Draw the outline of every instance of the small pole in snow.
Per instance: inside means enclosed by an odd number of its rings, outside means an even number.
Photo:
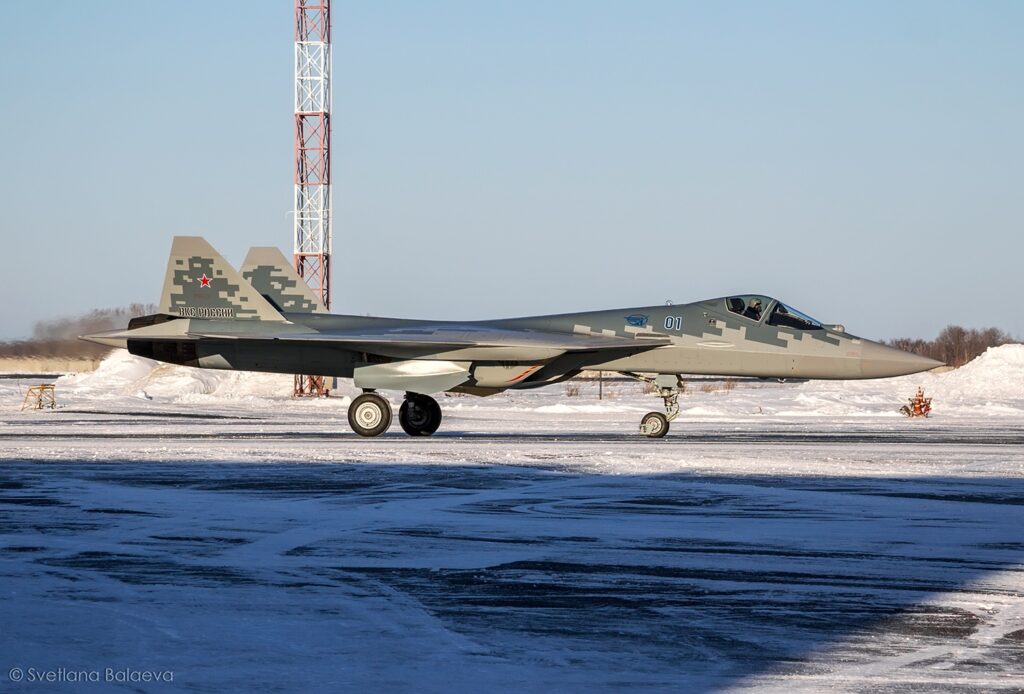
[[[603,400],[603,371],[599,371],[599,400]]]

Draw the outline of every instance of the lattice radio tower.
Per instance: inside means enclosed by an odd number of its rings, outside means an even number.
[[[320,298],[325,309],[330,308],[330,260],[332,243],[330,149],[331,65],[332,61],[331,44],[330,0],[295,0],[294,101],[295,117],[294,226],[294,259],[296,270]],[[323,376],[295,375],[294,395],[327,395]]]

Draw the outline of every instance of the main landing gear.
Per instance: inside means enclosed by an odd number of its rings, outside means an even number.
[[[374,392],[364,392],[352,401],[348,410],[348,422],[353,431],[361,436],[368,437],[378,436],[388,429],[392,420],[392,412],[390,404],[386,399]]]
[[[403,430],[410,436],[430,436],[437,430],[441,422],[442,416],[441,409],[437,401],[428,396],[414,393],[407,393],[406,398],[399,410],[399,421]]]
[[[382,434],[391,426],[393,416],[390,403],[382,396],[374,392],[364,392],[353,400],[348,409],[348,422],[353,431],[361,436],[372,437]],[[413,393],[407,393],[406,398],[399,410],[399,421],[403,430],[411,436],[431,436],[438,428],[442,419],[441,409],[436,400],[429,396]]]
[[[652,378],[633,373],[627,375],[652,384],[657,388],[659,397],[663,398],[666,414],[658,412],[649,412],[641,419],[640,434],[650,438],[662,438],[668,433],[671,421],[675,420],[679,415],[680,411],[678,400],[681,384],[680,376],[664,374]]]

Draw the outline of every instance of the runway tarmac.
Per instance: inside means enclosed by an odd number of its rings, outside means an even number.
[[[173,672],[175,688],[193,691],[251,688],[585,691],[643,687],[665,690],[1019,690],[1024,677],[1024,441],[1020,428],[993,420],[912,423],[902,420],[682,422],[661,442],[635,436],[632,416],[602,415],[571,430],[569,421],[472,411],[451,414],[441,435],[424,440],[393,433],[375,441],[344,433],[341,420],[310,422],[302,413],[228,408],[134,412],[89,408],[0,417],[0,666],[4,668],[127,668]]]

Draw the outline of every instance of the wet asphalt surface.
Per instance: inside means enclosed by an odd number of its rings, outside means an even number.
[[[429,441],[441,454],[427,462],[406,453],[410,441],[396,433],[370,445],[399,447],[366,457],[350,445],[332,459],[311,463],[283,448],[260,460],[232,460],[232,446],[272,441],[299,448],[307,443],[356,441],[351,434],[282,429],[269,432],[243,418],[205,417],[214,430],[181,431],[180,419],[65,412],[60,420],[13,432],[0,430],[0,444],[30,443],[0,463],[0,666],[95,667],[112,663],[174,670],[176,688],[202,692],[249,685],[275,690],[313,688],[592,690],[634,687],[705,690],[757,687],[907,691],[1019,689],[1024,675],[1024,433],[1006,429],[820,431],[778,426],[770,430],[690,431],[656,449],[628,434],[481,434],[451,430]],[[699,470],[602,474],[570,464],[607,448],[627,458],[632,450],[683,457],[712,450],[716,459],[799,456],[898,460],[892,474],[834,474],[824,461],[816,474],[736,472],[714,461]],[[59,448],[64,439],[82,448],[101,443],[98,457],[57,460],[31,455],[34,440]],[[990,461],[986,474],[936,474],[933,460]],[[172,450],[207,443],[227,452],[223,460],[174,458]],[[132,445],[169,444],[172,455],[132,460]],[[929,474],[907,474],[917,460],[928,462]],[[98,420],[118,425],[103,432],[88,429]]]

